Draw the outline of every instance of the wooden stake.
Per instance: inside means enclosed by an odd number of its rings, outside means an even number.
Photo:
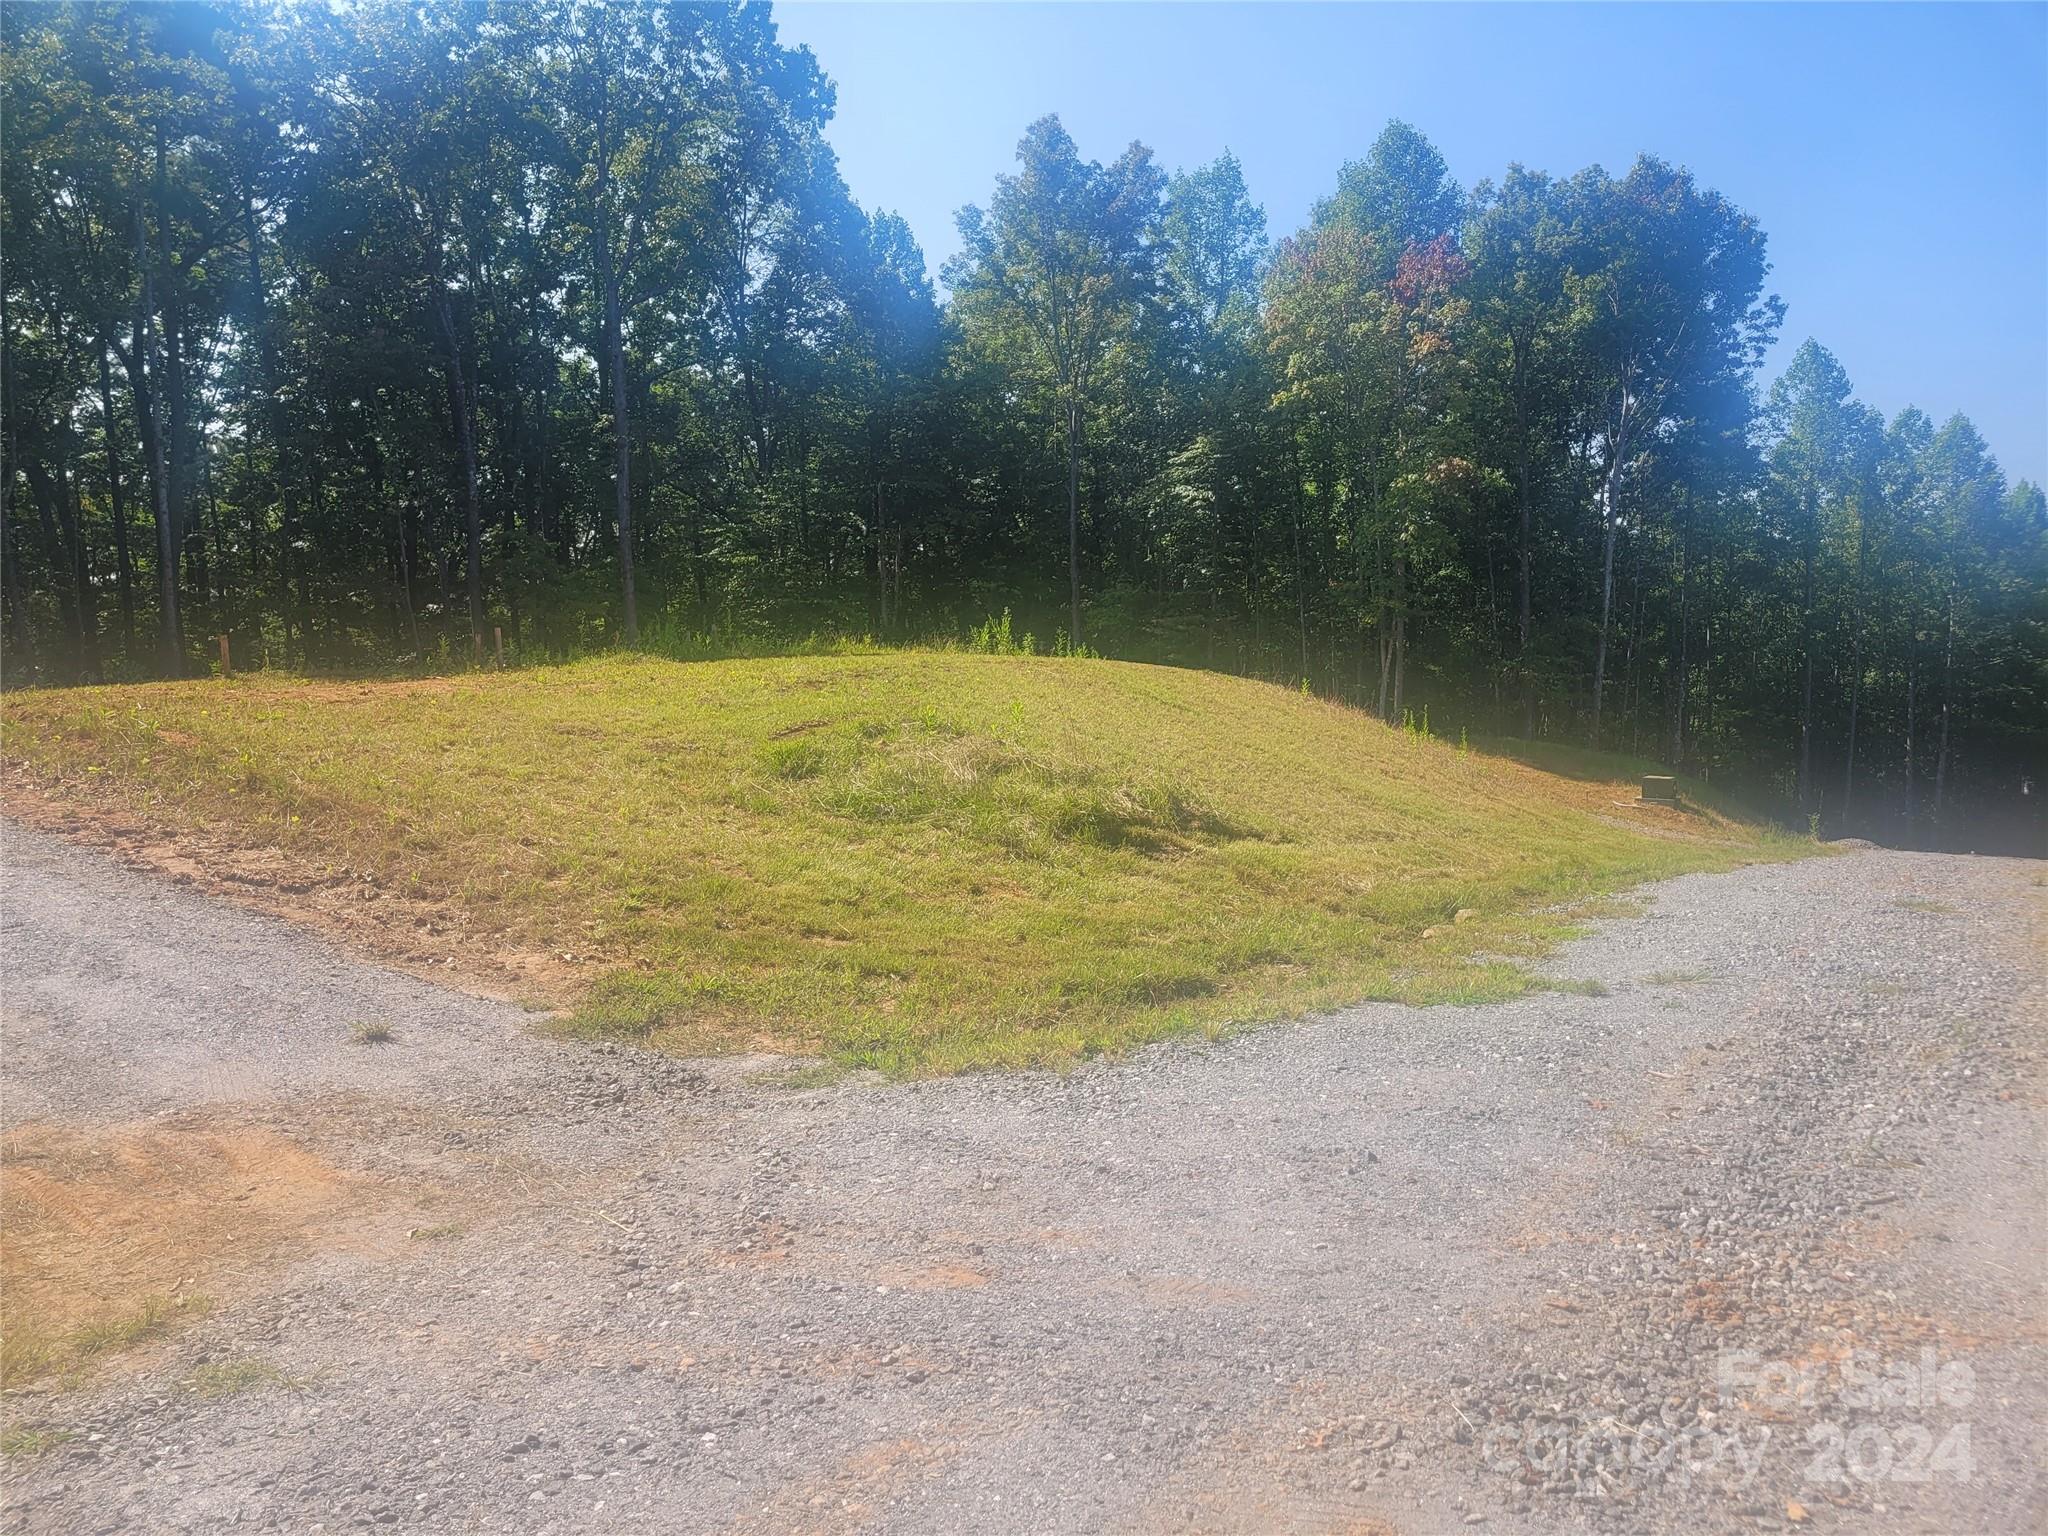
[[[501,626],[494,626],[494,640],[496,656],[496,664],[501,670],[504,666],[504,652],[503,631]]]
[[[472,637],[473,643],[473,665],[480,667],[481,663],[481,631],[473,631]]]
[[[216,637],[218,642],[220,675],[224,678],[232,675],[232,668],[230,650],[230,638],[228,634],[222,633]]]

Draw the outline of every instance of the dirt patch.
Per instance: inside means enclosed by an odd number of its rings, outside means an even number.
[[[990,1277],[986,1270],[957,1264],[942,1263],[923,1267],[884,1270],[880,1276],[881,1282],[902,1290],[918,1291],[975,1289],[985,1285]]]
[[[315,1246],[346,1244],[366,1219],[393,1202],[394,1190],[343,1171],[273,1130],[187,1118],[85,1130],[31,1125],[0,1138],[0,1276],[10,1337],[37,1345],[35,1360],[16,1352],[28,1375],[65,1363],[66,1341],[182,1304],[182,1299],[234,1291],[280,1259]]]
[[[840,1458],[814,1482],[796,1484],[753,1517],[739,1521],[738,1530],[752,1532],[803,1530],[821,1533],[871,1529],[896,1499],[919,1483],[931,1480],[960,1455],[959,1443],[907,1437],[874,1442]]]
[[[27,825],[112,854],[128,867],[163,876],[172,882],[311,929],[350,950],[414,975],[492,998],[566,1010],[581,998],[589,981],[620,958],[591,952],[534,950],[480,929],[455,902],[392,888],[369,871],[341,867],[275,847],[254,847],[201,830],[168,828],[105,793],[69,783],[54,787],[17,768],[0,779],[0,812]]]
[[[1241,1306],[1256,1300],[1253,1291],[1243,1287],[1178,1275],[1158,1274],[1128,1277],[1110,1282],[1109,1289],[1136,1296],[1151,1305],[1174,1308],[1204,1308],[1216,1306]]]

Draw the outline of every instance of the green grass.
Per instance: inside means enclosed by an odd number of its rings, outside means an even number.
[[[1700,968],[1680,968],[1649,973],[1642,978],[1646,984],[1654,986],[1684,986],[1702,983],[1711,979],[1711,972]]]
[[[1627,897],[1596,896],[1572,904],[1565,915],[1576,924],[1598,919],[1623,919],[1643,916],[1650,910],[1648,902],[1639,899]]]
[[[1532,991],[1544,991],[1586,997],[1604,997],[1610,995],[1610,989],[1602,982],[1596,979],[1565,978],[1544,976],[1528,977],[1527,988]]]
[[[149,1296],[131,1307],[104,1312],[62,1332],[46,1331],[17,1317],[10,1318],[0,1339],[0,1384],[13,1386],[57,1373],[70,1378],[97,1359],[126,1350],[163,1335],[180,1323],[205,1315],[212,1307],[211,1297],[195,1294],[173,1296]]]
[[[766,1086],[791,1091],[807,1091],[834,1086],[847,1076],[848,1070],[843,1064],[836,1062],[824,1062],[771,1069],[754,1074],[750,1081]]]
[[[230,1397],[271,1386],[285,1386],[297,1390],[303,1386],[274,1363],[258,1357],[241,1357],[235,1359],[209,1363],[196,1369],[184,1384],[195,1396],[210,1400]]]
[[[456,900],[488,942],[605,957],[563,1028],[694,1049],[767,1041],[898,1074],[1069,1061],[1178,1032],[1220,1029],[1363,999],[1487,1001],[1538,985],[1520,966],[1569,932],[1571,908],[1649,879],[1799,852],[1802,845],[1706,808],[1644,827],[1616,806],[1630,773],[1578,754],[1568,777],[1384,727],[1360,712],[1269,685],[1200,672],[1097,661],[902,652],[685,663],[616,655],[554,668],[418,682],[308,683],[260,674],[204,682],[19,693],[7,699],[6,755],[62,796],[104,797],[167,828],[191,827],[374,874],[385,888]]]
[[[78,1438],[74,1431],[28,1426],[11,1426],[0,1431],[0,1455],[10,1459],[36,1456]]]
[[[1905,897],[1897,900],[1895,904],[1899,909],[1928,914],[1941,915],[1953,914],[1956,910],[1955,906],[1942,901],[1918,897]]]

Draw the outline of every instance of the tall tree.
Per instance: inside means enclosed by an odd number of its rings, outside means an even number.
[[[1739,382],[1754,371],[1779,322],[1782,304],[1762,297],[1765,240],[1757,224],[1716,193],[1699,188],[1690,173],[1645,156],[1619,181],[1595,169],[1575,178],[1568,192],[1574,211],[1573,267],[1565,282],[1586,340],[1588,360],[1581,439],[1592,444],[1600,467],[1599,613],[1593,666],[1590,737],[1596,746],[1601,740],[1614,605],[1615,554],[1627,517],[1628,476],[1668,423],[1691,420],[1696,407],[1745,398]]]
[[[1065,439],[1070,638],[1077,647],[1083,643],[1079,508],[1083,417],[1115,346],[1145,324],[1156,300],[1163,177],[1145,147],[1134,144],[1111,166],[1083,160],[1056,116],[1032,124],[1017,148],[1018,172],[1000,177],[987,214],[970,205],[959,217],[963,249],[947,272],[968,344],[1035,377],[1056,412]]]

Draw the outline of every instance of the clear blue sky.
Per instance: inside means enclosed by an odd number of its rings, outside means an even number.
[[[935,271],[956,246],[954,210],[985,199],[1029,120],[1056,111],[1089,157],[1108,160],[1136,137],[1170,170],[1235,150],[1276,236],[1292,231],[1392,115],[1426,132],[1467,186],[1517,161],[1563,175],[1597,162],[1618,173],[1642,150],[1682,163],[1760,219],[1771,240],[1771,285],[1790,305],[1773,373],[1808,334],[1838,354],[1863,398],[1888,414],[1914,403],[1939,420],[1960,409],[1974,419],[2012,478],[2048,479],[2048,5],[888,4],[786,0],[776,8],[785,41],[809,44],[839,89],[831,138],[854,196],[907,218]]]

